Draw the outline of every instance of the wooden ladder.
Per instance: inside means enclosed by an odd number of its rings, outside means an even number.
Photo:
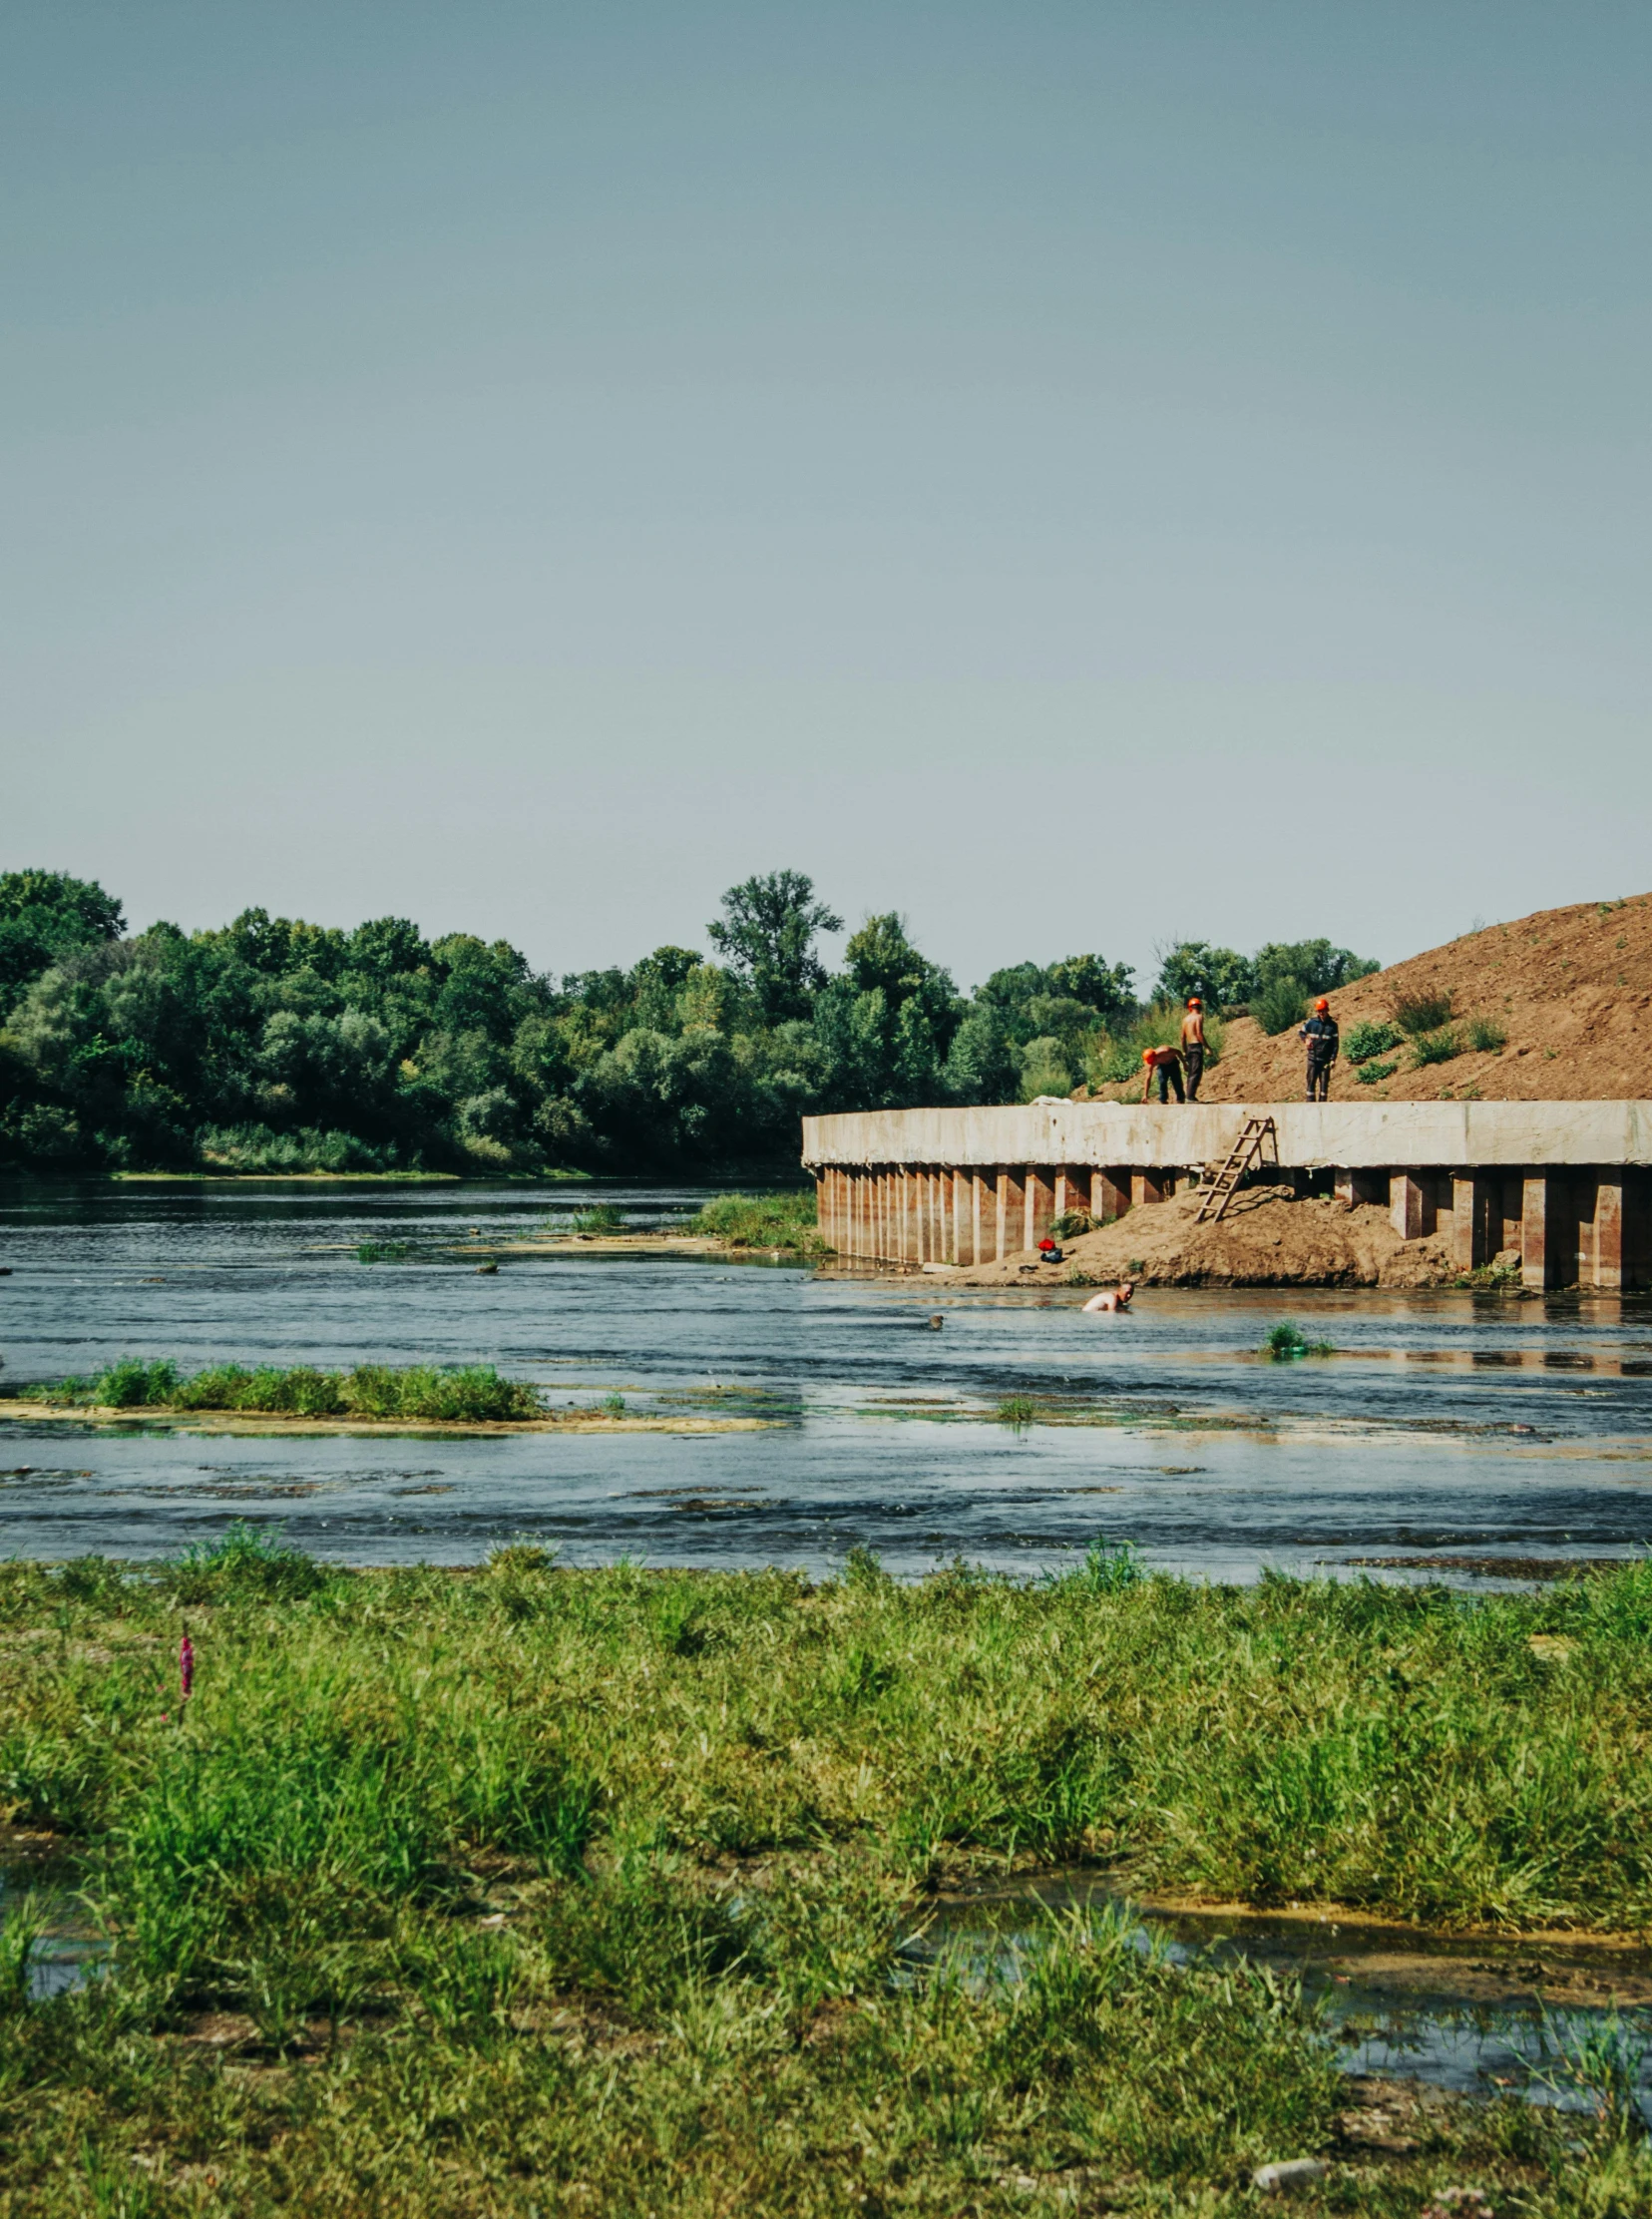
[[[1204,1196],[1195,1219],[1196,1224],[1221,1219],[1240,1181],[1261,1156],[1265,1144],[1271,1146],[1271,1161],[1278,1163],[1277,1130],[1273,1116],[1252,1116],[1247,1119],[1240,1135]]]

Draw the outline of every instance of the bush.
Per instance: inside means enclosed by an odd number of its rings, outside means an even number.
[[[1378,1084],[1391,1079],[1400,1068],[1398,1060],[1368,1063],[1356,1069],[1354,1076],[1359,1084],[1366,1085]]]
[[[818,1234],[815,1190],[811,1187],[803,1190],[747,1195],[737,1191],[712,1197],[686,1224],[687,1232],[721,1239],[733,1248],[787,1249],[806,1254],[825,1253],[825,1245]]]
[[[1343,1043],[1344,1052],[1352,1064],[1360,1064],[1382,1056],[1398,1044],[1402,1036],[1395,1026],[1381,1022],[1363,1021],[1351,1028]]]
[[[625,1231],[627,1219],[623,1209],[612,1203],[600,1203],[573,1215],[569,1222],[569,1230],[577,1234],[611,1235]]]
[[[1422,1068],[1451,1060],[1462,1052],[1462,1044],[1455,1031],[1447,1028],[1442,1031],[1414,1036],[1412,1043],[1414,1068]]]
[[[1334,1353],[1333,1343],[1321,1341],[1310,1341],[1295,1320],[1284,1320],[1274,1326],[1265,1337],[1262,1352],[1277,1363],[1305,1356],[1326,1356]]]
[[[1394,1021],[1404,1035],[1412,1038],[1436,1031],[1446,1024],[1452,1014],[1450,993],[1419,990],[1401,994],[1395,1001],[1393,1009]]]
[[[122,1359],[106,1369],[97,1379],[92,1390],[92,1400],[99,1405],[119,1408],[169,1405],[175,1400],[178,1384],[177,1367],[169,1360]]]
[[[1506,1044],[1506,1032],[1493,1021],[1479,1016],[1470,1021],[1467,1034],[1469,1047],[1476,1052],[1495,1054],[1500,1053]]]
[[[1051,1227],[1052,1237],[1059,1241],[1072,1239],[1096,1229],[1094,1219],[1088,1209],[1078,1208],[1066,1211],[1054,1220]]]
[[[1307,991],[1299,979],[1287,976],[1274,980],[1252,1004],[1252,1011],[1264,1035],[1277,1036],[1300,1024],[1305,1016],[1308,998]]]

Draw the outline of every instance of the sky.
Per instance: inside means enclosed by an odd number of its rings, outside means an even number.
[[[953,5],[458,4],[11,0],[0,27],[0,860],[100,878],[142,924],[217,925],[248,905],[337,925],[388,913],[513,941],[552,972],[633,961],[661,941],[700,947],[723,888],[757,870],[802,869],[848,921],[891,908],[966,987],[1000,964],[1093,951],[1151,978],[1156,947],[1185,936],[1241,947],[1320,934],[1389,962],[1493,919],[1650,886],[1652,10],[1554,0]]]

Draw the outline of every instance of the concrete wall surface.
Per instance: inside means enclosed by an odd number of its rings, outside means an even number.
[[[1011,1164],[1181,1167],[1217,1162],[1228,1154],[1248,1115],[1268,1115],[1276,1122],[1279,1162],[1292,1167],[1496,1166],[1652,1164],[1652,1102],[1282,1103],[1184,1107],[1072,1104],[883,1110],[803,1118],[803,1160],[807,1166],[909,1163],[954,1166]]]

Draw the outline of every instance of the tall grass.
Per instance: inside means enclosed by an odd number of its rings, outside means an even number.
[[[686,1231],[719,1239],[734,1248],[784,1249],[805,1256],[827,1252],[818,1230],[815,1191],[811,1188],[747,1195],[737,1191],[714,1196],[687,1222]]]
[[[1652,1806],[1643,1790],[1652,1706],[1652,1566],[1638,1565],[1526,1598],[1270,1580],[1247,1592],[1144,1575],[1129,1551],[1100,1543],[1073,1571],[1029,1587],[958,1564],[905,1587],[861,1552],[832,1584],[781,1573],[570,1572],[523,1545],[475,1572],[329,1570],[248,1532],[145,1570],[0,1564],[0,1790],[13,1817],[73,1835],[116,1948],[116,1976],[49,2006],[20,1994],[21,1941],[0,1952],[0,2111],[10,2209],[53,2219],[87,2211],[674,2211],[784,2213],[1051,2211],[1145,2179],[1163,2207],[1214,2212],[1262,2159],[1336,2149],[1334,2047],[1292,1982],[1240,1966],[1174,1965],[1117,1910],[1047,1922],[999,1956],[917,1948],[927,1885],[976,1861],[1093,1859],[1119,1884],[1270,1901],[1339,1901],[1416,1919],[1639,1928],[1652,1916]],[[1382,2218],[1466,2175],[1543,2219],[1648,2209],[1652,2172],[1617,2102],[1624,2060],[1602,2047],[1563,2068],[1600,2096],[1595,2114],[1441,2113],[1401,2172],[1370,2152],[1329,2176],[1322,2206]],[[178,1717],[172,1659],[185,1604],[199,1659],[195,1695]],[[242,2053],[178,2041],[204,2010]],[[1535,1633],[1564,1633],[1564,1658],[1532,1651]]]
[[[233,1364],[208,1367],[186,1378],[171,1360],[122,1359],[91,1380],[72,1379],[41,1391],[41,1400],[133,1409],[241,1412],[300,1417],[400,1418],[445,1421],[518,1421],[545,1417],[545,1407],[533,1386],[503,1379],[491,1364],[459,1367],[362,1365],[349,1372],[325,1372],[310,1368],[245,1367]]]

